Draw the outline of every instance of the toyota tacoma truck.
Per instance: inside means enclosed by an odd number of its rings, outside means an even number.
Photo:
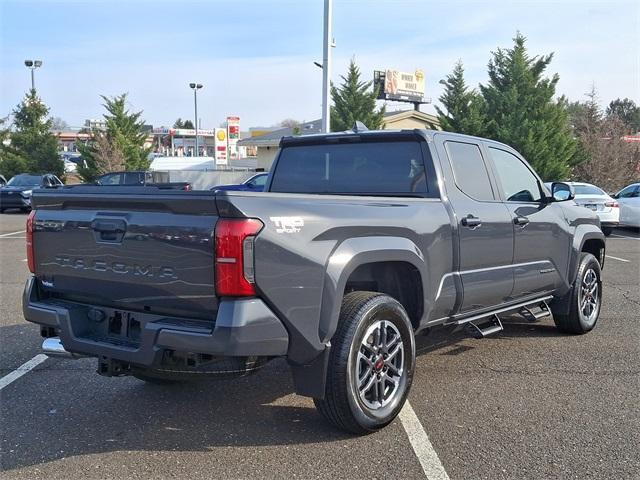
[[[178,381],[194,377],[246,375],[279,356],[290,364],[295,392],[312,397],[320,413],[338,428],[364,434],[386,426],[400,412],[410,390],[415,366],[415,335],[433,328],[466,329],[478,339],[502,329],[501,316],[519,314],[532,322],[551,315],[560,331],[583,335],[595,327],[602,304],[601,270],[605,256],[605,240],[596,214],[573,203],[572,186],[555,182],[549,190],[518,152],[504,144],[481,138],[427,130],[355,131],[284,138],[263,192],[235,191],[169,191],[147,188],[77,186],[33,192],[34,208],[27,220],[27,258],[31,274],[23,294],[24,318],[41,326],[44,353],[97,358],[97,373],[108,376],[131,375],[150,382]]]

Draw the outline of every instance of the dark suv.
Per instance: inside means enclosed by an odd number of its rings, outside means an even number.
[[[63,182],[59,178],[52,174],[45,174],[41,175],[35,174],[19,174],[11,178],[4,186],[0,187],[0,213],[7,209],[15,208],[28,212],[31,208],[31,197],[33,189],[44,188],[56,188],[62,186]]]

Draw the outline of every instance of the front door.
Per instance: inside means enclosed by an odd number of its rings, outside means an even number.
[[[511,268],[513,252],[513,231],[510,214],[495,191],[497,187],[490,177],[480,144],[473,141],[443,134],[436,134],[436,144],[441,162],[443,173],[447,179],[447,196],[452,205],[456,218],[458,237],[458,254],[457,263],[463,294],[457,313],[467,313],[492,307],[508,301],[513,285],[513,274]]]
[[[513,260],[514,282],[512,297],[516,299],[539,296],[560,287],[567,271],[572,237],[560,205],[544,201],[544,193],[539,179],[521,158],[501,146],[489,144],[487,150],[492,161],[501,195],[510,213],[514,235],[514,255]]]

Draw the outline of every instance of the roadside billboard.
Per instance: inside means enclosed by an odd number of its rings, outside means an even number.
[[[237,116],[227,116],[227,131],[228,153],[229,159],[233,160],[239,158],[237,143],[239,139],[240,135],[240,125],[239,127],[240,118]]]
[[[412,73],[389,69],[385,71],[374,71],[374,88],[378,88],[378,99],[414,102],[423,102],[425,91],[425,77],[422,70],[417,70]]]

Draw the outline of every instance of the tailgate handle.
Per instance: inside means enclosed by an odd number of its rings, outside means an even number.
[[[124,220],[94,220],[91,224],[91,228],[97,233],[99,233],[99,241],[118,242],[122,241],[122,240],[126,231],[126,224]]]

